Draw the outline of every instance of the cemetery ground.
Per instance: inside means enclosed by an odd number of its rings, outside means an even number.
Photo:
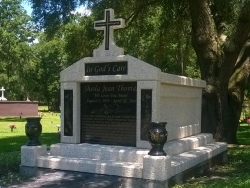
[[[19,167],[21,160],[21,155],[20,151],[22,145],[24,145],[28,142],[28,138],[25,133],[25,129],[26,119],[18,117],[0,117],[0,186],[5,186],[14,183],[14,182],[23,180],[25,178],[18,174]],[[57,125],[61,124],[60,123],[60,114],[57,112],[49,112],[47,107],[43,106],[39,106],[39,110],[43,116],[41,120],[42,128],[42,134],[39,139],[42,144],[46,144],[49,149],[51,144],[60,142]],[[14,124],[16,128],[14,128],[12,133],[9,125]]]
[[[204,176],[190,178],[184,185],[175,185],[174,188],[187,188],[198,187],[203,188],[214,187],[218,188],[231,187],[250,187],[250,126],[247,124],[241,124],[239,128],[237,136],[238,136],[239,145],[229,145],[228,150],[228,163],[222,166],[216,166],[209,170]],[[7,186],[18,182],[25,181],[25,177],[22,177],[18,172],[19,166],[21,162],[20,150],[22,145],[25,145],[28,140],[24,130],[26,121],[25,118],[20,119],[19,117],[15,118],[4,117],[0,117],[0,186]],[[39,107],[39,110],[44,114],[41,120],[41,123],[43,127],[43,132],[39,140],[49,148],[51,144],[57,143],[60,141],[57,127],[60,123],[60,118],[59,113],[52,113],[48,111],[46,107]],[[8,126],[13,123],[17,126],[11,133],[11,128]]]

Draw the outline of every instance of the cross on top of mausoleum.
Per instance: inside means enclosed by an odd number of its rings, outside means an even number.
[[[114,18],[114,10],[112,9],[105,9],[104,20],[95,21],[94,24],[94,28],[97,30],[104,30],[104,39],[102,44],[99,48],[94,51],[94,56],[102,56],[123,55],[123,49],[116,46],[114,40],[114,29],[124,28],[125,27],[125,23],[124,19],[121,18],[117,19]]]

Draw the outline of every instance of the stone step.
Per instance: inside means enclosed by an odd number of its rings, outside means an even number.
[[[57,144],[51,145],[50,151],[50,155],[55,156],[69,157],[78,158],[86,158],[98,160],[102,160],[119,161],[137,163],[142,163],[143,161],[143,157],[148,154],[149,150],[147,149],[139,149],[134,147],[112,146],[108,145],[88,144],[85,143],[81,144],[66,144],[61,143]]]
[[[37,159],[37,167],[65,170],[83,172],[93,173],[100,174],[114,175],[124,177],[129,177],[142,178],[142,163],[133,163],[125,162],[109,161],[92,159],[82,158],[75,158],[56,156],[39,156]]]
[[[91,173],[112,175],[124,177],[142,178],[143,172],[143,163],[123,162],[116,161],[104,160],[85,158],[79,158],[56,156],[39,156],[37,159],[37,167],[46,168],[74,171]],[[168,179],[191,168],[208,160],[213,157],[226,151],[227,149],[227,144],[219,142],[214,142],[194,149],[171,157],[171,166]],[[128,156],[124,150],[124,155]]]
[[[186,152],[173,156],[171,156],[171,177],[178,174],[195,166],[206,161],[211,158],[226,151],[227,151],[227,143],[219,142],[215,142],[199,147],[198,147],[188,152]]]
[[[186,152],[207,144],[213,143],[213,138],[212,134],[208,133],[202,133],[195,135],[184,138],[171,141],[167,142],[164,147],[164,151],[168,154],[172,156],[173,156]]]
[[[89,144],[85,143],[79,144],[69,144],[60,143],[51,145],[50,150],[50,155],[55,156],[69,157],[78,158],[85,158],[102,160],[121,161],[126,162],[143,163],[143,157],[149,153],[149,149],[143,149],[132,147],[117,146],[107,145]],[[200,134],[181,139],[176,140],[165,143],[164,149],[168,155],[174,156],[184,152],[186,152],[206,144],[213,143],[212,134]]]

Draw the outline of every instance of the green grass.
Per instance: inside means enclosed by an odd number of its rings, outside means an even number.
[[[216,166],[209,170],[206,176],[198,177],[194,177],[188,180],[185,184],[181,185],[175,185],[174,188],[237,188],[250,188],[250,126],[247,124],[241,124],[239,128],[238,127],[237,138],[240,145],[233,145],[228,148],[228,163],[222,166]]]
[[[243,188],[249,188],[250,186],[250,149],[248,148],[239,148],[235,147],[237,148],[229,148],[228,153],[228,163],[222,166],[216,166],[209,170],[207,175],[205,176],[194,178],[189,179],[184,185],[177,185],[173,187],[176,188],[234,188],[238,187]]]
[[[19,117],[0,117],[0,187],[5,185],[10,184],[15,180],[22,180],[22,177],[17,175],[18,170],[21,162],[21,158],[20,154],[21,146],[26,144],[28,142],[28,138],[25,133],[25,129],[26,119],[24,118],[20,119]],[[39,107],[39,110],[43,112],[44,115],[41,120],[42,128],[42,133],[39,139],[41,143],[47,145],[48,149],[52,144],[60,142],[57,125],[60,124],[60,118],[59,113],[52,113],[47,110],[47,107]],[[8,125],[13,123],[16,125],[16,130],[14,128],[12,133]]]
[[[28,140],[28,138],[25,133],[25,128],[26,120],[25,118],[19,119],[19,117],[0,117],[0,153],[4,152],[19,151],[20,151],[21,146],[26,144]],[[44,115],[41,120],[42,128],[42,133],[39,139],[41,143],[45,144],[49,147],[50,145],[54,143],[59,142],[58,134],[58,130],[56,125],[60,124],[60,118],[59,113],[53,113],[53,114],[47,111],[46,113],[46,111],[42,113],[44,114]],[[14,131],[12,133],[10,127],[9,129],[9,124],[11,124],[13,123],[15,124],[17,128],[12,130]],[[42,109],[47,109],[44,107],[42,107]]]
[[[238,132],[237,136],[238,142],[242,145],[250,145],[250,124],[241,124],[238,128]]]
[[[222,166],[216,166],[209,170],[206,176],[198,177],[194,177],[190,179],[183,185],[175,185],[174,188],[236,188],[250,188],[250,126],[247,124],[241,124],[238,129],[237,137],[240,145],[234,145],[228,148],[228,163]],[[28,140],[27,136],[25,134],[25,126],[26,120],[12,117],[8,117],[4,118],[0,118],[0,186],[10,185],[17,182],[21,181],[26,178],[18,175],[18,170],[21,158],[20,153],[21,146],[26,144]],[[59,142],[59,138],[56,125],[60,124],[60,118],[59,113],[55,113],[51,114],[46,107],[41,107],[38,109],[46,115],[40,120],[43,127],[43,132],[39,140],[49,148],[51,144]],[[11,122],[17,124],[17,128],[12,133],[8,126]]]

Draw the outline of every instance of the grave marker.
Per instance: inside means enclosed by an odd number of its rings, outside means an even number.
[[[4,92],[5,90],[3,86],[0,90],[1,92],[0,102],[1,101],[7,101],[7,100],[4,96]]]
[[[136,146],[136,96],[137,86],[136,82],[106,82],[102,83],[81,83],[81,112],[82,142],[88,143],[101,144],[117,145],[132,146]]]

